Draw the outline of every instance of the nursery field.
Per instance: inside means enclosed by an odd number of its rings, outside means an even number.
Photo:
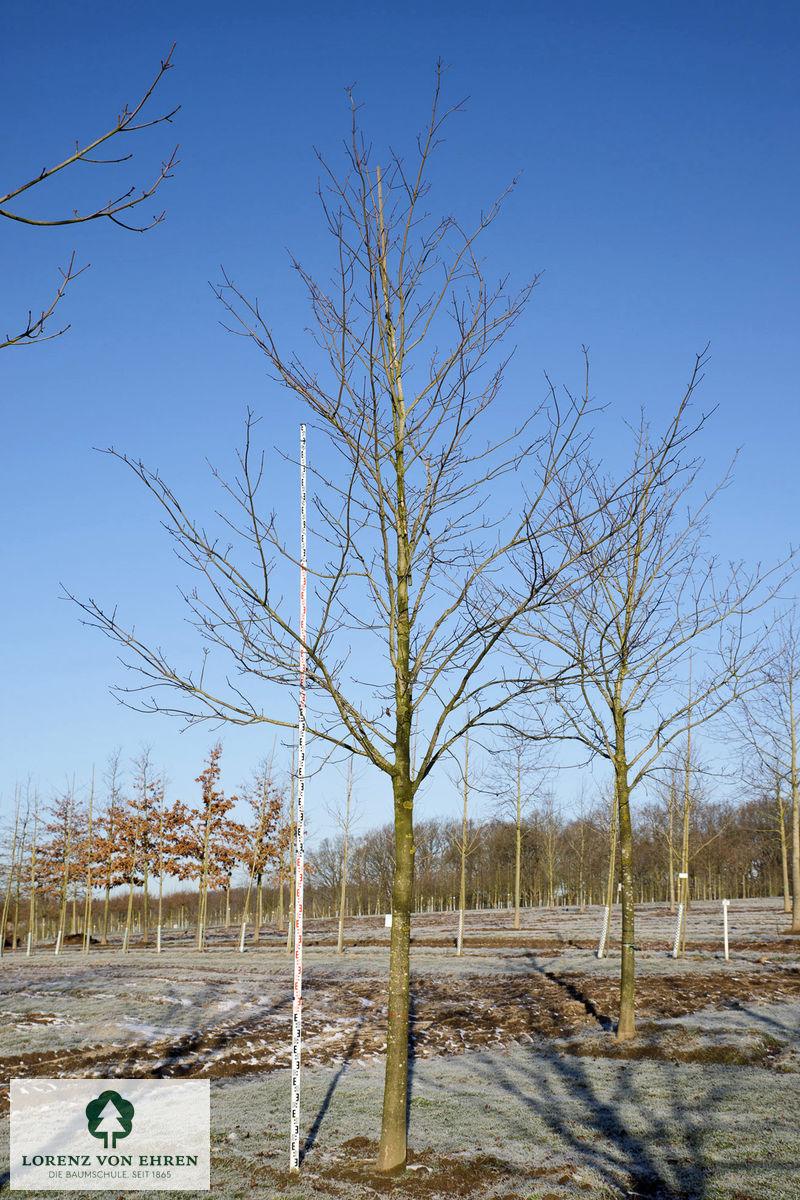
[[[332,1200],[370,1196],[507,1198],[644,1197],[654,1200],[793,1200],[800,1198],[800,938],[790,937],[779,901],[732,901],[730,908],[730,961],[722,956],[722,905],[694,903],[688,918],[685,958],[671,958],[675,919],[663,905],[637,908],[637,1039],[618,1047],[611,1036],[616,1016],[619,911],[612,918],[611,956],[597,960],[601,909],[524,910],[521,930],[513,931],[511,912],[469,913],[463,957],[455,957],[456,914],[425,914],[413,919],[409,1171],[388,1180],[372,1171],[380,1122],[389,935],[380,917],[347,922],[344,954],[335,953],[336,922],[307,921],[304,970],[303,1164],[299,1180],[287,1176],[292,962],[276,929],[239,955],[236,930],[216,930],[204,954],[173,934],[158,956],[152,947],[67,948],[57,957],[49,946],[6,954],[0,962],[1,1153],[8,1157],[8,1080],[25,1076],[186,1076],[212,1080],[212,1195]]]

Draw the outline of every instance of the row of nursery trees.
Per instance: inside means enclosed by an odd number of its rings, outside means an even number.
[[[4,939],[14,945],[21,931],[57,937],[95,930],[104,945],[108,940],[110,919],[119,926],[119,890],[126,891],[124,927],[126,943],[134,924],[147,944],[152,926],[159,930],[164,921],[165,887],[174,889],[176,881],[194,884],[197,902],[190,909],[201,948],[209,921],[209,897],[220,890],[230,896],[232,881],[246,879],[244,920],[249,920],[252,899],[257,933],[263,921],[263,884],[274,883],[281,897],[290,872],[292,823],[290,794],[272,782],[271,769],[264,764],[238,795],[226,796],[220,785],[222,747],[217,743],[198,779],[200,799],[193,807],[179,800],[168,803],[164,779],[153,767],[148,752],[136,759],[131,789],[123,788],[118,754],[112,758],[102,796],[97,796],[93,780],[87,800],[78,799],[73,787],[42,807],[36,798],[17,796],[6,862],[3,913]],[[234,808],[250,819],[234,819]]]
[[[671,406],[660,381],[652,381],[654,407],[674,414],[654,432],[643,416],[630,445],[593,403],[587,375],[577,395],[545,384],[538,395],[526,369],[506,402],[501,387],[512,348],[503,339],[522,318],[536,278],[515,293],[486,273],[479,244],[501,208],[495,201],[467,228],[451,215],[431,216],[429,171],[449,115],[440,102],[440,67],[430,117],[409,156],[387,151],[378,162],[353,99],[342,167],[322,161],[322,219],[333,240],[330,263],[315,274],[296,259],[292,264],[309,300],[311,335],[302,354],[226,274],[217,292],[229,323],[263,358],[270,406],[289,396],[309,425],[313,486],[308,546],[311,575],[306,636],[291,594],[298,565],[295,512],[273,490],[251,413],[232,475],[211,470],[222,500],[195,517],[163,475],[133,457],[110,451],[145,487],[194,582],[182,590],[199,637],[195,667],[172,657],[163,630],[142,636],[140,624],[121,623],[116,604],[76,599],[85,619],[109,636],[140,676],[130,693],[137,703],[182,719],[291,726],[285,698],[308,690],[308,737],[321,754],[354,755],[382,775],[393,820],[391,879],[392,912],[385,1089],[377,1167],[390,1172],[406,1163],[411,914],[419,888],[414,811],[418,792],[470,738],[488,745],[500,727],[540,739],[565,739],[605,765],[612,782],[623,908],[618,1040],[635,1037],[635,903],[641,894],[642,850],[635,851],[631,803],[669,752],[737,706],[760,768],[791,807],[792,928],[800,932],[800,849],[797,746],[800,651],[790,619],[771,643],[765,629],[775,601],[791,601],[791,562],[768,569],[719,562],[708,548],[708,509],[722,485],[707,487],[694,447],[707,419],[692,408],[706,359],[699,355],[681,398]],[[173,866],[193,872],[203,890],[228,879],[224,849],[216,856],[222,876],[212,876],[211,841],[197,817]],[[150,844],[138,859],[130,854],[127,879],[164,874]],[[145,811],[162,803],[146,783],[128,837],[141,840]],[[592,425],[602,422],[613,465],[600,461]],[[228,839],[256,876],[259,851]],[[128,129],[152,91],[108,135]],[[48,313],[19,335],[24,340],[41,334]],[[70,862],[78,860],[66,811]],[[114,217],[114,205],[92,215]]]
[[[684,852],[680,812],[660,805],[646,805],[635,823],[637,860],[636,893],[637,903],[665,902],[674,910],[677,901],[676,876],[688,862],[689,896],[698,900],[782,896],[785,912],[791,912],[791,896],[785,850],[789,831],[787,822],[781,839],[772,797],[761,797],[744,803],[696,801],[686,857]],[[566,820],[549,804],[521,821],[519,885],[517,881],[517,827],[513,821],[495,817],[483,822],[471,819],[467,821],[463,903],[466,910],[510,908],[517,926],[519,911],[529,907],[605,905],[611,871],[613,900],[617,899],[619,876],[618,831],[614,829],[616,849],[611,857],[609,808]],[[416,826],[415,912],[459,910],[462,905],[461,870],[464,841],[462,820],[428,820]],[[347,857],[345,915],[390,912],[394,862],[392,825],[352,838]],[[338,916],[343,884],[344,840],[341,835],[323,840],[313,853],[313,871],[307,895],[307,911],[313,916]]]
[[[274,784],[271,769],[263,765],[239,794],[227,797],[220,785],[221,745],[216,745],[196,782],[201,786],[199,804],[167,803],[164,782],[145,752],[135,762],[131,789],[121,787],[118,754],[111,761],[101,802],[95,809],[94,786],[82,803],[71,789],[40,809],[37,800],[19,797],[2,861],[4,923],[9,946],[36,939],[89,934],[107,945],[110,932],[126,941],[133,930],[146,945],[155,926],[193,926],[200,949],[210,925],[252,924],[249,936],[256,942],[265,921],[284,929],[290,906],[291,787]],[[520,789],[495,797],[497,812],[483,820],[469,814],[478,799],[465,779],[463,818],[422,820],[416,824],[415,911],[513,909],[516,928],[523,907],[600,904],[617,898],[618,828],[613,795],[566,818],[550,790],[539,800],[538,772],[519,773]],[[689,874],[688,896],[703,899],[782,895],[786,913],[792,911],[789,863],[790,810],[780,778],[758,794],[758,777],[750,781],[753,798],[738,803],[705,797],[704,772],[675,760],[650,801],[637,813],[637,901],[676,904],[676,874]],[[322,840],[311,855],[306,908],[311,917],[358,916],[389,911],[395,862],[393,826],[389,825],[355,836],[351,771],[344,801],[336,806],[341,832]],[[250,820],[233,819],[233,808],[246,811]]]

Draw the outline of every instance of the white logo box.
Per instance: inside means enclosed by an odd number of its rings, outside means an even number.
[[[210,1190],[210,1082],[206,1080],[92,1079],[30,1079],[12,1079],[10,1094],[10,1189],[54,1192],[127,1190],[192,1191]]]

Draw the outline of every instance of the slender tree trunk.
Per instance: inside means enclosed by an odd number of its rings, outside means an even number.
[[[792,820],[791,868],[792,872],[792,919],[791,932],[800,934],[800,776],[798,772],[797,751],[797,730],[795,718],[794,678],[790,678],[788,695],[789,701],[791,764]]]
[[[635,1018],[635,936],[633,846],[625,739],[624,715],[618,711],[615,715],[616,733],[615,785],[618,810],[622,891],[622,926],[621,949],[620,1000],[619,1018],[616,1034],[618,1042],[636,1037]]]
[[[337,949],[338,954],[343,952],[344,919],[345,914],[348,853],[349,829],[352,786],[352,757],[349,768],[346,798],[346,810],[344,828],[344,838],[341,889],[340,894]]]
[[[145,853],[143,867],[143,892],[142,915],[142,945],[147,945],[149,940],[149,865],[148,861],[149,851],[149,842],[148,847]]]
[[[72,829],[72,809],[70,805],[67,824],[67,833],[62,881],[57,938],[60,933],[62,949],[66,922],[66,914],[68,899]]]
[[[410,979],[410,928],[413,899],[414,864],[413,797],[411,750],[413,711],[411,668],[411,622],[409,602],[410,563],[404,453],[406,413],[401,372],[392,316],[392,297],[386,264],[386,237],[383,220],[380,167],[377,171],[379,248],[378,261],[383,296],[386,346],[392,406],[394,445],[394,477],[396,481],[395,670],[395,758],[393,780],[395,826],[395,867],[392,897],[392,921],[386,1066],[381,1135],[377,1163],[378,1170],[388,1172],[404,1165],[407,1157],[407,1104]]]
[[[159,932],[159,938],[163,920],[163,890],[164,868],[164,808],[165,788],[163,782],[160,789],[159,810],[159,830],[158,834],[159,844],[159,879],[158,902],[157,925]]]
[[[459,919],[457,941],[457,956],[462,956],[466,897],[466,867],[468,832],[469,765],[469,737],[465,734],[465,753],[463,799],[463,808],[460,855]],[[517,902],[515,928],[519,928],[519,897],[517,892]]]
[[[585,839],[584,802],[584,794],[581,790],[580,803],[580,824],[579,861],[578,894],[578,899],[579,911],[583,913],[585,909],[585,888],[584,873]]]
[[[396,865],[392,895],[392,918],[386,1063],[381,1138],[377,1164],[380,1171],[390,1171],[404,1165],[407,1157],[406,1121],[407,1115],[408,1056],[410,982],[410,924],[413,895],[414,858],[415,852],[413,834],[413,796],[409,781],[395,778],[394,789]]]
[[[776,799],[778,814],[778,828],[780,840],[782,884],[784,907],[784,913],[792,913],[791,891],[789,877],[787,841],[785,823],[785,805],[781,790],[780,775],[776,773]]]
[[[521,771],[521,752],[519,748],[517,752],[516,809],[515,852],[515,906],[514,929],[518,930],[520,926],[520,909],[521,905],[520,898],[521,870],[521,826],[522,804]]]
[[[0,933],[0,956],[4,950],[10,901],[13,888],[14,870],[16,859],[17,836],[19,819],[20,801],[19,791],[16,796],[15,817],[8,879],[2,913],[2,933]]]
[[[278,902],[277,919],[278,933],[282,932],[284,928],[284,865],[282,860],[278,878]]]
[[[253,935],[252,939],[254,943],[258,943],[260,938],[260,931],[263,920],[263,892],[262,887],[263,877],[261,872],[258,872],[256,879],[256,914]]]
[[[675,802],[674,789],[670,785],[669,802],[669,826],[668,849],[668,876],[669,898],[669,910],[671,914],[675,914],[675,907],[676,903],[675,894],[674,846],[674,820]]]
[[[618,803],[616,782],[612,790],[610,811],[609,840],[609,862],[605,896],[605,908],[604,921],[608,922],[607,929],[604,925],[605,937],[601,936],[601,942],[597,957],[607,957],[610,940],[610,925],[614,896],[614,887],[616,875],[616,852],[618,817]]]
[[[36,857],[38,822],[38,798],[37,796],[34,818],[34,827],[31,856],[30,873],[30,884],[28,929],[30,935],[31,949],[36,940]]]
[[[198,911],[196,949],[201,952],[204,948],[206,933],[208,882],[209,849],[211,826],[211,814],[207,811],[204,830],[203,852],[198,895]]]
[[[93,769],[89,804],[88,823],[87,872],[86,895],[84,913],[84,951],[88,952],[91,939],[92,898],[93,836],[93,808],[94,786],[94,767]]]

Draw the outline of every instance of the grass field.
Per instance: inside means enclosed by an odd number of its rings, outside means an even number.
[[[602,915],[598,909],[528,910],[521,931],[511,929],[511,913],[483,912],[468,916],[465,955],[454,956],[455,914],[429,914],[415,919],[413,930],[412,1065],[408,1171],[388,1180],[372,1171],[380,1120],[388,943],[381,918],[349,922],[344,955],[336,955],[332,922],[308,922],[304,967],[303,1165],[299,1179],[287,1176],[291,962],[276,933],[239,956],[234,932],[219,931],[204,955],[173,939],[159,956],[150,948],[77,950],[6,953],[0,964],[2,1095],[7,1110],[8,1079],[26,1076],[190,1076],[212,1080],[212,1195],[331,1200],[371,1196],[508,1198],[646,1197],[650,1200],[800,1200],[800,940],[784,934],[787,921],[776,901],[738,901],[730,906],[731,961],[722,958],[721,906],[694,904],[689,918],[685,959],[671,958],[674,919],[662,905],[637,909],[638,1039],[618,1047],[612,1039],[619,957],[595,958]],[[3,1112],[1,1144],[8,1165],[8,1115]]]

